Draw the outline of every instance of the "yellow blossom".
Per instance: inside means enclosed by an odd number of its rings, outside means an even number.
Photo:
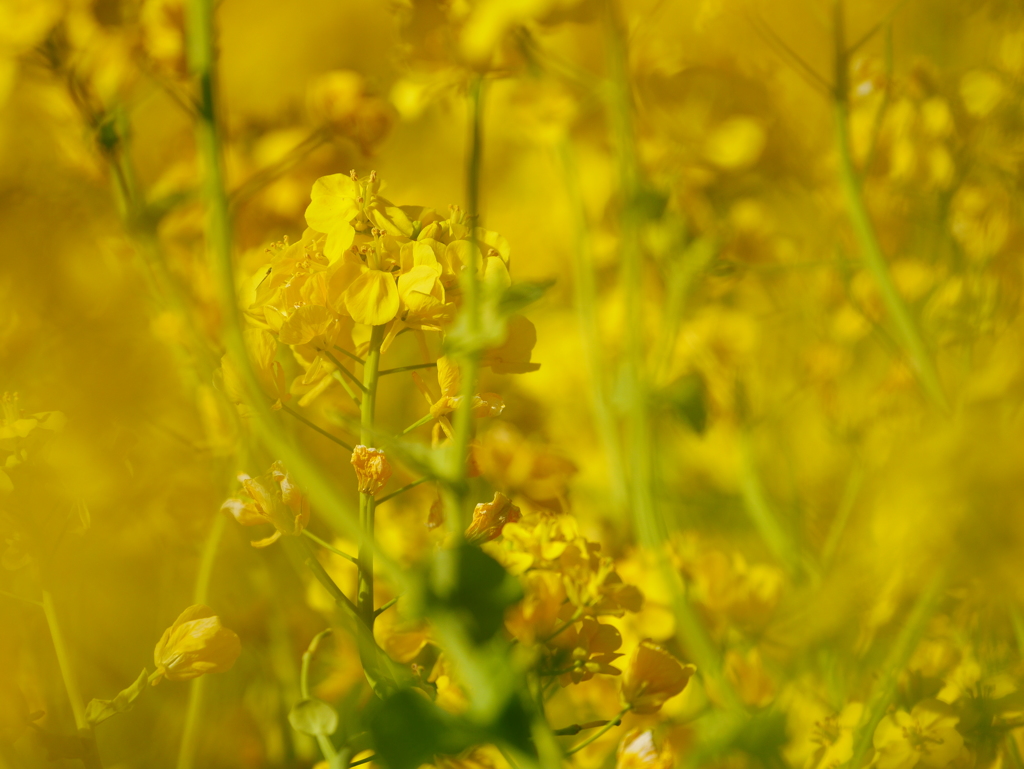
[[[240,474],[239,479],[249,499],[230,498],[223,503],[221,510],[231,515],[243,526],[270,524],[274,526],[275,531],[271,536],[251,543],[255,547],[265,547],[275,542],[283,535],[299,535],[308,524],[310,512],[308,500],[297,487],[279,462],[275,462],[267,473],[256,477]]]
[[[222,626],[220,618],[209,607],[202,605],[193,605],[182,612],[174,622],[163,634],[154,651],[154,661],[157,668],[150,680],[155,685],[163,678],[172,681],[188,680],[210,672],[225,672],[232,667],[241,650],[239,637],[232,631]]]
[[[670,746],[666,745],[659,750],[655,743],[653,732],[649,730],[633,729],[624,736],[617,749],[615,769],[672,769],[676,764],[676,758]]]
[[[959,718],[950,706],[937,700],[922,700],[909,713],[902,709],[884,717],[875,730],[873,740],[879,769],[911,769],[919,765],[928,769],[941,769],[951,763],[963,749],[964,740],[956,728]]]
[[[520,509],[516,506],[502,493],[496,492],[492,501],[487,503],[480,503],[475,506],[472,519],[465,533],[466,540],[472,544],[478,544],[495,539],[500,536],[505,525],[518,521],[521,517]]]
[[[658,712],[667,700],[681,693],[696,670],[695,666],[691,664],[684,665],[662,647],[648,640],[640,642],[629,659],[623,680],[621,694],[623,703],[639,714],[648,714]]]

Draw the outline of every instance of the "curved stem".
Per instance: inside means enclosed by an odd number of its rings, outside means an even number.
[[[425,476],[402,487],[376,500],[376,505],[379,505],[425,482],[431,478]]]
[[[305,700],[311,697],[309,686],[309,672],[313,656],[316,652],[320,643],[324,637],[332,633],[332,629],[328,628],[315,635],[302,655],[299,684],[301,697]],[[317,735],[317,743],[329,765],[330,769],[340,769],[346,762],[341,761],[341,756],[328,736],[324,735]]]
[[[318,544],[325,549],[334,554],[344,558],[355,564],[359,564],[357,558],[334,547],[308,530],[309,529],[304,529],[301,534],[305,536]]]

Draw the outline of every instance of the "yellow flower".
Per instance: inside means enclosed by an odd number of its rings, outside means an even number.
[[[815,723],[815,730],[812,741],[819,745],[807,763],[807,769],[832,769],[848,762],[853,754],[854,732],[859,725],[863,712],[863,704],[854,702],[847,705],[836,715],[828,716]]]
[[[359,179],[353,170],[350,175],[334,174],[319,178],[312,187],[311,202],[304,214],[309,227],[328,236],[323,252],[333,262],[352,245],[357,230],[363,231],[369,228],[370,224],[365,210],[377,204],[377,193],[381,185],[374,172],[367,179]]]
[[[496,492],[492,501],[488,503],[480,503],[475,506],[473,518],[465,533],[467,541],[472,544],[478,544],[495,539],[500,536],[505,525],[518,521],[521,517],[520,509],[516,506],[502,493]]]
[[[643,640],[638,646],[630,658],[623,681],[621,694],[623,703],[639,714],[650,714],[659,711],[666,701],[682,692],[696,670],[695,666],[691,664],[684,665],[662,647],[649,640]]]
[[[626,734],[618,748],[615,769],[672,769],[675,765],[675,754],[667,744],[659,751],[654,741],[653,731],[634,729]]]
[[[963,739],[956,728],[959,718],[951,706],[937,700],[931,699],[919,702],[910,712],[899,710],[882,719],[875,731],[873,739],[878,769],[912,769],[918,765],[932,769],[941,769],[949,764],[956,758],[963,748]]]
[[[586,617],[551,639],[550,645],[560,651],[554,655],[554,666],[560,670],[559,683],[564,686],[589,680],[596,674],[620,675],[621,671],[609,664],[623,655],[617,652],[622,643],[621,635],[615,627],[609,624],[600,623],[595,619]]]
[[[220,619],[208,606],[194,605],[183,611],[169,628],[163,634],[154,651],[154,659],[157,669],[150,680],[154,686],[163,678],[173,681],[188,680],[210,672],[225,672],[232,667],[241,650],[239,637],[232,631],[222,626]]]
[[[393,276],[383,270],[364,267],[344,292],[344,307],[355,321],[369,326],[384,325],[396,317],[400,307],[400,295]]]
[[[392,474],[392,470],[383,450],[362,445],[356,445],[351,457],[351,463],[355,469],[358,483],[358,490],[362,493],[374,494],[384,486]]]
[[[275,462],[267,473],[253,478],[245,474],[238,475],[244,490],[251,499],[247,500],[232,498],[225,501],[221,509],[234,517],[241,525],[248,526],[270,523],[276,530],[271,536],[251,543],[254,547],[265,547],[275,542],[284,534],[296,536],[300,534],[308,523],[310,513],[308,500],[299,490],[279,462]]]

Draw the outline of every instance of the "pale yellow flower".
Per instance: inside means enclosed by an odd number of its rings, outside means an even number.
[[[163,634],[154,651],[154,659],[157,669],[150,679],[154,686],[163,678],[172,681],[188,680],[210,672],[225,672],[233,666],[241,651],[240,640],[236,633],[222,626],[220,618],[206,605],[193,605],[183,611],[169,628]]]

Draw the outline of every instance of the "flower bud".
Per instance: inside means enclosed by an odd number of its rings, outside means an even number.
[[[352,454],[351,463],[355,469],[360,493],[376,494],[387,482],[392,474],[392,470],[384,452],[380,449],[357,445]]]
[[[234,498],[225,501],[220,509],[234,517],[241,525],[248,526],[269,523],[275,527],[275,533],[269,537],[252,543],[256,547],[268,546],[284,535],[300,535],[308,523],[310,513],[308,499],[302,494],[279,462],[275,462],[267,473],[253,478],[244,474],[238,477],[249,500]]]
[[[639,714],[650,714],[659,711],[666,701],[682,692],[696,669],[694,665],[683,665],[665,649],[649,640],[643,640],[638,646],[631,657],[624,676],[621,692],[623,703]]]
[[[240,640],[236,633],[222,626],[220,619],[208,606],[194,604],[182,612],[172,625],[164,633],[154,650],[154,659],[157,669],[151,679],[154,686],[164,677],[172,681],[188,680],[210,672],[225,672],[231,668],[240,653]]]
[[[505,525],[520,520],[522,516],[519,508],[511,503],[508,497],[497,491],[491,502],[477,504],[474,510],[473,518],[465,533],[466,540],[471,544],[478,544],[495,539],[500,536]]]

